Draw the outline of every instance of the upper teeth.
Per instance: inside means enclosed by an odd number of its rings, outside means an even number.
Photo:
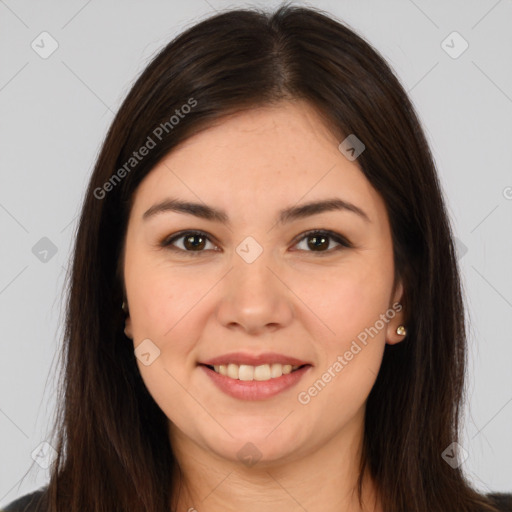
[[[288,364],[284,365],[278,363],[270,364],[265,364],[258,366],[230,364],[226,365],[214,365],[215,372],[233,379],[238,379],[244,381],[250,381],[254,380],[259,381],[264,381],[286,375],[299,368],[299,366],[293,366]]]

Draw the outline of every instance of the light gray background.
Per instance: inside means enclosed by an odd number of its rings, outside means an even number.
[[[128,89],[153,54],[180,31],[217,10],[246,5],[275,6],[277,2],[225,2],[220,0],[160,1],[30,1],[0,0],[0,173],[0,310],[2,331],[0,367],[0,506],[48,482],[48,473],[32,460],[31,453],[46,439],[55,404],[55,365],[62,333],[62,304],[63,284],[81,200],[99,148],[108,127]],[[512,491],[512,336],[512,282],[510,266],[512,250],[512,0],[429,2],[417,0],[373,1],[318,1],[308,3],[331,12],[365,37],[385,56],[408,91],[423,123],[437,163],[459,247],[471,331],[466,422],[462,444],[469,454],[463,466],[474,485],[481,490]],[[50,33],[60,46],[51,56],[44,60],[30,46],[44,30]],[[455,60],[440,45],[455,30],[470,44],[467,50]],[[42,237],[50,238],[58,252],[44,263],[31,250]],[[455,52],[461,45],[447,40]]]

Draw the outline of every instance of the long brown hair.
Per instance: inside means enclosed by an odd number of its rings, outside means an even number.
[[[128,216],[137,186],[162,158],[185,139],[234,112],[289,99],[304,99],[314,106],[340,140],[354,133],[367,147],[357,160],[363,173],[385,202],[391,226],[396,274],[404,283],[403,305],[407,314],[408,335],[402,343],[386,346],[381,369],[367,402],[361,475],[368,469],[375,480],[385,512],[495,511],[489,500],[471,488],[460,467],[452,468],[440,455],[450,444],[457,441],[466,363],[466,338],[462,295],[453,238],[433,159],[416,114],[407,94],[381,55],[351,29],[317,9],[283,5],[272,14],[255,9],[219,13],[191,27],[162,49],[138,78],[115,117],[101,149],[86,193],[77,231],[69,283],[62,360],[62,389],[54,429],[57,455],[44,499],[50,512],[169,511],[175,463],[167,432],[167,419],[148,392],[139,373],[132,346],[124,334],[122,258]],[[149,137],[154,144],[143,158],[133,157],[142,146],[150,146]]]

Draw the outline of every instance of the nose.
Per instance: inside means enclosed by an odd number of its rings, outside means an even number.
[[[273,332],[290,324],[294,316],[293,299],[293,293],[286,285],[286,281],[279,271],[266,256],[265,252],[254,262],[248,263],[241,258],[235,257],[233,267],[223,280],[221,291],[221,296],[216,312],[218,320],[224,327],[254,335],[261,334],[265,332]]]

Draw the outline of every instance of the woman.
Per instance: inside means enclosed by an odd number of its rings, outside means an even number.
[[[512,510],[512,494],[481,495],[469,486],[461,469],[465,450],[457,443],[466,354],[464,314],[452,234],[432,157],[411,102],[383,58],[353,31],[317,10],[284,6],[271,15],[242,9],[217,15],[190,28],[162,50],[137,80],[112,123],[89,184],[76,239],[66,322],[64,389],[54,445],[58,453],[48,487],[15,502],[5,510],[84,511],[265,510],[466,512]]]

